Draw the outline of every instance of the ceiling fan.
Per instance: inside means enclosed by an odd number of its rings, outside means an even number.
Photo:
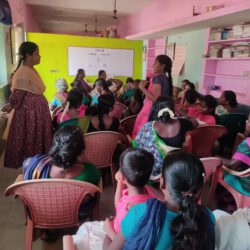
[[[117,12],[116,4],[116,0],[114,0],[114,5],[113,14],[112,18],[114,19],[118,19],[117,14],[118,10]]]

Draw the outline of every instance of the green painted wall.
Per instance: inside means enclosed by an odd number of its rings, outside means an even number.
[[[41,60],[40,64],[36,66],[36,68],[43,80],[46,86],[46,90],[45,95],[49,101],[51,100],[56,91],[55,84],[56,79],[60,78],[64,78],[70,83],[73,81],[74,77],[68,75],[68,65],[67,48],[70,46],[95,47],[111,48],[124,49],[134,49],[134,73],[133,77],[141,79],[142,75],[142,51],[143,41],[135,41],[122,39],[104,38],[89,37],[75,36],[54,34],[36,33],[27,33],[27,40],[32,41],[38,44],[40,50]],[[87,82],[94,82],[97,76],[87,77],[86,78]],[[126,77],[114,76],[116,77],[124,81],[125,81]],[[125,66],[122,62],[118,62],[122,68]]]
[[[196,31],[188,32],[177,35],[167,37],[167,43],[171,43],[174,42],[178,45],[184,45],[186,48],[186,53],[185,64],[184,69],[182,73],[179,77],[173,76],[174,81],[174,85],[179,86],[181,86],[181,81],[184,79],[188,79],[196,84],[196,90],[201,80],[202,66],[202,55],[204,54],[206,30],[198,30]]]

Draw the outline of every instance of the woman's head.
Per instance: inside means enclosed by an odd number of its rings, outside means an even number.
[[[209,114],[214,115],[215,111],[215,109],[217,105],[218,104],[216,99],[212,96],[211,95],[207,95],[202,97],[201,96],[200,103],[202,108],[201,111],[204,114]]]
[[[98,73],[98,79],[102,79],[106,81],[107,77],[106,71],[102,70],[101,69]]]
[[[84,78],[85,77],[85,73],[84,69],[78,69],[77,74],[75,79],[78,79],[79,80]]]
[[[20,45],[19,50],[18,54],[19,58],[19,59],[17,67],[15,71],[20,67],[23,62],[33,66],[40,63],[40,59],[41,57],[39,53],[39,49],[38,45],[32,42],[24,42]]]
[[[233,108],[235,108],[238,104],[236,97],[236,94],[232,91],[226,90],[228,91],[224,91],[219,99],[219,104],[223,105],[224,106],[229,106]]]
[[[185,86],[185,90],[195,90],[195,86],[194,83],[193,83],[189,81],[187,82],[186,82]]]
[[[78,109],[82,104],[83,100],[83,96],[82,92],[78,89],[73,89],[70,91],[69,92],[67,96],[67,101],[69,104],[69,108],[73,108]]]
[[[68,83],[67,83],[66,79],[62,78],[60,78],[56,80],[56,87],[58,91],[63,92],[67,91],[68,87]]]
[[[103,79],[98,79],[95,83],[95,87],[97,91],[101,94],[103,91],[108,91],[109,89],[108,90],[108,85],[106,81]]]
[[[120,169],[122,174],[125,178],[128,184],[132,185],[132,186],[140,188],[140,187],[144,187],[149,180],[149,178],[151,174],[154,162],[154,158],[152,154],[142,149],[138,149],[130,148],[123,152],[120,158]]]
[[[194,90],[187,90],[185,93],[185,102],[189,104],[195,104],[197,100],[198,95],[196,91]]]
[[[165,157],[162,170],[163,186],[168,190],[169,194],[172,198],[172,199],[180,209],[184,201],[191,199],[195,200],[198,196],[203,185],[205,177],[205,171],[202,163],[197,157],[185,152],[181,151],[178,151],[171,153]]]
[[[50,148],[49,154],[53,161],[53,164],[59,167],[64,169],[68,169],[70,168],[79,161],[80,161],[82,155],[85,148],[84,139],[83,134],[81,129],[75,126],[67,126],[60,129],[55,133],[51,149]]]
[[[168,96],[159,96],[156,101],[153,105],[149,116],[149,121],[155,121],[157,120],[166,123],[171,119],[172,115],[174,112],[175,107],[174,102],[172,98]]]
[[[173,250],[199,249],[210,250],[214,249],[214,225],[210,218],[209,212],[203,207],[196,204],[196,202],[200,194],[205,178],[205,171],[202,162],[195,156],[182,151],[179,151],[168,154],[164,160],[162,171],[162,179],[161,184],[167,205],[174,207],[179,210],[178,216],[173,219],[171,223],[170,230],[174,238]]]
[[[182,82],[182,87],[181,85],[182,90],[185,90],[186,85],[191,82],[187,79],[184,79]]]

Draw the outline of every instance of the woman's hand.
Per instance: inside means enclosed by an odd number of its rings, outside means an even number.
[[[117,182],[122,182],[123,181],[122,174],[119,170],[115,175],[115,180],[116,178]]]
[[[1,111],[5,113],[10,113],[12,109],[10,103],[8,103],[2,107]]]
[[[104,230],[110,239],[113,240],[116,234],[113,227],[114,224],[113,221],[114,218],[113,217],[109,217],[108,219],[107,217],[104,223],[104,227],[103,225]]]
[[[143,89],[145,89],[147,82],[145,80],[141,80],[139,84],[139,88],[142,90]]]

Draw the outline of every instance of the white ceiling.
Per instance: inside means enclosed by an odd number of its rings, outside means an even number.
[[[103,31],[107,27],[118,25],[122,18],[123,18],[130,14],[140,12],[142,8],[151,2],[153,0],[117,0],[117,13],[118,19],[113,19],[114,0],[25,0],[26,3],[29,4],[39,25],[44,32],[65,33],[75,33],[84,32],[86,23],[88,31],[94,31],[95,27],[95,14],[97,17],[97,27],[98,31]]]

